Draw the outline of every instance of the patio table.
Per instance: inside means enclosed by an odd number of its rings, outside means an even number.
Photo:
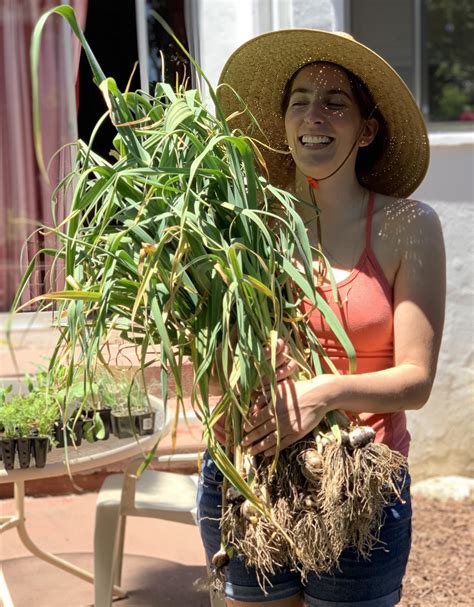
[[[6,470],[0,461],[0,483],[12,482],[14,486],[15,514],[0,516],[0,533],[16,527],[19,537],[25,546],[32,554],[49,563],[86,581],[94,583],[94,577],[92,573],[82,569],[63,559],[38,547],[32,540],[25,525],[25,481],[30,480],[62,476],[68,473],[68,467],[72,475],[99,468],[134,457],[151,449],[156,442],[165,432],[164,414],[163,410],[157,409],[156,413],[155,432],[151,435],[119,439],[112,435],[108,440],[91,443],[83,441],[79,447],[67,447],[68,465],[66,461],[65,448],[54,448],[50,451],[44,468],[29,467],[25,469],[15,468],[11,470]],[[0,567],[0,605],[7,607],[12,607],[13,603]],[[123,599],[127,592],[114,585],[114,594]]]

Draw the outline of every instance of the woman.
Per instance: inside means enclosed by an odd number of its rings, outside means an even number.
[[[328,411],[339,409],[356,413],[376,431],[376,440],[408,456],[409,442],[405,411],[421,408],[427,401],[433,383],[444,318],[445,266],[442,232],[437,214],[425,204],[408,198],[424,178],[429,160],[428,140],[422,116],[404,82],[382,58],[347,35],[309,30],[289,30],[268,33],[247,42],[230,57],[221,76],[221,102],[232,123],[263,142],[262,151],[272,183],[291,190],[308,204],[299,209],[307,225],[311,244],[325,255],[334,270],[339,295],[335,302],[322,268],[315,259],[315,281],[346,330],[357,352],[358,373],[349,375],[344,351],[339,347],[319,313],[310,314],[309,321],[341,375],[326,374],[307,381],[294,381],[290,377],[295,368],[287,361],[285,345],[279,342],[277,412],[283,449],[309,433]],[[378,547],[374,549],[370,560],[360,560],[352,550],[344,551],[337,571],[319,576],[314,574],[303,582],[295,571],[277,571],[265,596],[259,587],[254,572],[246,568],[238,556],[232,558],[226,575],[227,604],[237,607],[264,603],[270,607],[350,605],[361,607],[390,607],[398,603],[410,548],[411,514],[409,483],[405,484],[402,503],[387,509]],[[220,483],[223,478],[208,456],[204,461],[198,501],[202,537],[209,558],[219,548]],[[244,442],[252,454],[273,454],[276,446],[275,419],[264,391],[256,397],[253,413],[246,427]],[[241,112],[238,97],[243,98],[256,122]]]

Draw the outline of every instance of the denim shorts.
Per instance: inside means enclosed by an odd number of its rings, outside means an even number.
[[[304,584],[298,572],[282,569],[269,579],[271,584],[266,586],[266,595],[259,586],[255,572],[244,564],[242,556],[234,555],[226,569],[225,593],[227,597],[243,602],[266,602],[288,598],[303,592],[307,607],[392,607],[400,601],[401,589],[411,545],[411,523],[410,478],[408,473],[403,483],[402,502],[397,501],[396,505],[385,508],[385,517],[378,544],[373,549],[370,559],[363,559],[352,549],[345,550],[340,557],[339,566],[334,572],[323,574],[310,573]],[[203,459],[197,499],[199,529],[209,562],[220,547],[220,535],[219,522],[221,511],[221,489],[223,476],[207,452]]]

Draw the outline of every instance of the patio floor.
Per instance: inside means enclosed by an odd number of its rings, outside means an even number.
[[[199,587],[198,580],[206,577],[205,560],[197,528],[189,525],[144,518],[128,517],[127,525],[124,565],[122,586],[129,591],[129,598],[115,602],[116,606],[179,607],[208,607],[209,599],[207,591]],[[25,501],[27,525],[33,541],[40,547],[63,557],[77,565],[91,571],[93,567],[93,535],[96,493],[86,493],[79,495],[45,497],[27,497]],[[21,542],[15,530],[8,530],[0,536],[0,551],[4,574],[15,607],[25,607],[33,603],[37,607],[91,607],[94,601],[92,585],[58,569],[31,555]],[[14,499],[0,500],[0,515],[14,513]]]

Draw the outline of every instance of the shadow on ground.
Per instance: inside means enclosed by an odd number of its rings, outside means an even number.
[[[209,596],[207,591],[202,588],[206,575],[205,567],[186,566],[166,560],[126,554],[124,561],[123,587],[129,591],[129,596],[125,599],[113,602],[116,607],[209,607]],[[26,607],[31,603],[38,607],[93,607],[94,596],[92,585],[58,569],[34,557],[23,557],[2,562],[4,573],[15,607]],[[91,571],[93,567],[93,554],[82,554],[74,553],[58,555],[79,567]]]

